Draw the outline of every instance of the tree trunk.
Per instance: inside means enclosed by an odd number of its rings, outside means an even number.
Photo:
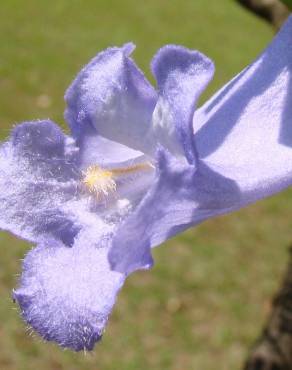
[[[292,370],[292,247],[290,247],[290,261],[282,284],[278,292],[273,301],[271,314],[265,327],[262,334],[254,346],[247,362],[245,366],[245,370]]]
[[[281,1],[277,0],[235,0],[239,3],[248,9],[272,24],[277,31],[286,20],[290,13],[288,9]]]

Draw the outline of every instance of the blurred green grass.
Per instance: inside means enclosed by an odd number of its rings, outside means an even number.
[[[53,344],[44,343],[35,336],[29,336],[11,300],[11,290],[16,284],[22,258],[29,246],[5,233],[0,234],[1,253],[0,266],[0,370],[29,370],[33,369],[54,370],[135,370],[177,370],[186,369],[215,370],[240,369],[249,345],[256,336],[268,312],[270,296],[276,288],[287,259],[286,249],[291,241],[291,219],[292,191],[289,190],[239,212],[209,221],[175,238],[154,251],[156,264],[152,272],[139,272],[130,277],[120,295],[103,340],[92,353],[84,355],[61,350]],[[156,49],[167,43],[176,43],[200,50],[214,59],[217,69],[215,79],[205,96],[205,98],[250,62],[265,47],[272,37],[272,29],[240,8],[232,0],[172,0],[123,1],[111,0],[53,0],[49,1],[31,0],[8,0],[0,3],[0,132],[2,138],[6,137],[14,123],[24,120],[49,117],[64,125],[62,114],[64,108],[63,93],[78,70],[98,51],[110,45],[119,45],[130,40],[138,44],[134,57],[150,78],[149,62]]]

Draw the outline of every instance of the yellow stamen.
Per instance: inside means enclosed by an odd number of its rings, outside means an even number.
[[[125,175],[136,172],[142,170],[148,170],[154,167],[149,163],[142,163],[131,166],[110,169],[104,169],[97,165],[92,166],[88,167],[84,173],[84,177],[82,181],[85,186],[90,192],[95,194],[98,197],[102,196],[107,196],[111,193],[116,192],[116,182],[114,178],[120,176]]]
[[[91,192],[95,194],[99,197],[101,195],[108,196],[112,192],[116,192],[116,184],[113,178],[113,174],[111,171],[103,169],[98,166],[90,166],[84,173],[83,183],[89,190]]]

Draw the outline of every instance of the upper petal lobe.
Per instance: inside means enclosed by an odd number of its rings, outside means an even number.
[[[159,98],[153,116],[153,134],[158,138],[158,142],[175,155],[187,158],[190,163],[194,164],[197,156],[195,145],[193,141],[193,131],[192,124],[193,116],[199,97],[212,78],[214,73],[214,66],[211,60],[201,53],[197,51],[190,50],[180,46],[168,45],[159,50],[152,60],[152,69],[158,84]]]
[[[121,48],[110,48],[98,54],[79,74],[67,91],[65,97],[68,106],[65,115],[74,136],[80,141],[88,126],[95,129],[95,133],[104,137],[145,153],[151,154],[155,149],[151,140],[147,140],[147,133],[150,127],[152,114],[157,100],[156,92],[129,56],[133,48],[128,44]]]

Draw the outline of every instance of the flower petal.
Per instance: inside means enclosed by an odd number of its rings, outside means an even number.
[[[93,349],[94,345],[101,337],[113,306],[118,292],[124,281],[124,275],[110,270],[107,258],[107,249],[85,244],[80,240],[72,248],[68,248],[63,245],[45,245],[39,246],[28,253],[23,264],[23,271],[19,287],[14,293],[14,297],[20,305],[22,316],[30,326],[46,340],[56,342],[61,346],[76,351]]]
[[[154,143],[147,139],[147,133],[150,127],[152,114],[157,100],[156,92],[129,56],[134,48],[130,43],[121,48],[110,48],[98,54],[79,74],[67,91],[65,97],[68,106],[65,115],[73,134],[79,144],[83,134],[87,132],[88,127],[95,128],[97,134],[109,139],[145,153],[154,153]]]
[[[120,226],[115,235],[109,257],[113,269],[128,274],[135,270],[148,268],[152,266],[151,248],[180,232],[210,217],[232,210],[233,206],[240,201],[240,193],[234,181],[222,176],[199,161],[198,166],[182,165],[181,161],[161,150],[159,153],[157,166],[158,170],[156,182],[137,209]]]
[[[222,175],[227,176],[235,181],[240,189],[243,203],[246,204],[275,193],[292,184],[292,89],[292,20],[291,16],[282,29],[270,45],[257,60],[225,86],[197,112],[194,118],[195,141],[200,158],[211,166],[215,166]]]
[[[8,230],[19,236],[34,242],[39,241],[46,237],[61,239],[65,244],[71,244],[79,228],[62,210],[62,206],[74,197],[76,190],[78,177],[74,164],[75,146],[62,132],[57,125],[50,121],[37,121],[35,122],[26,122],[15,127],[9,140],[0,146],[0,228]]]
[[[153,73],[157,80],[159,91],[159,98],[153,116],[153,125],[152,129],[159,142],[172,153],[178,156],[186,156],[190,163],[196,162],[196,151],[193,139],[193,131],[192,124],[193,116],[199,96],[206,87],[212,78],[214,73],[214,66],[211,60],[204,55],[197,51],[192,51],[180,46],[168,45],[159,50],[153,59],[152,64]]]
[[[292,97],[292,49],[286,46],[291,43],[292,27],[291,17],[272,43],[259,59],[235,78],[221,90],[194,115],[195,134],[194,139],[199,156],[197,167],[176,163],[174,158],[162,155],[158,163],[159,171],[156,183],[139,207],[122,225],[116,235],[110,255],[110,260],[114,269],[128,273],[136,269],[149,267],[152,262],[150,249],[179,232],[208,218],[235,210],[257,200],[279,191],[292,184],[292,132],[291,128],[292,108],[290,101]]]
[[[124,145],[105,138],[101,136],[97,135],[96,130],[92,128],[88,127],[82,134],[78,142],[79,151],[78,156],[78,165],[82,170],[92,165],[109,166],[114,166],[120,163],[137,160],[137,159],[145,157],[144,153],[132,149]]]

